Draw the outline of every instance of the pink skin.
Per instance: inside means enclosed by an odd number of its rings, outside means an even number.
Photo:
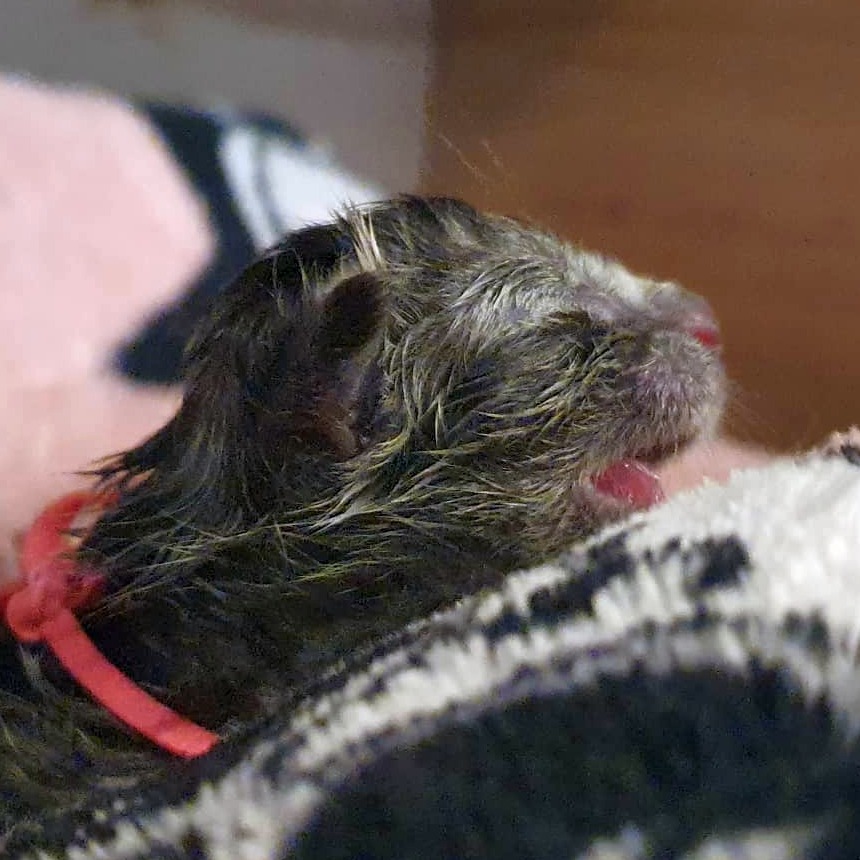
[[[708,442],[701,442],[668,461],[660,469],[653,469],[636,460],[625,460],[612,465],[595,477],[592,483],[599,492],[623,502],[635,509],[646,509],[660,503],[673,493],[692,488],[706,480],[722,483],[726,481],[734,470],[763,465],[774,456],[764,450],[725,439],[718,439]]]
[[[656,473],[642,463],[634,460],[625,460],[612,465],[593,478],[592,484],[600,493],[617,499],[637,509],[648,508],[663,501],[665,497],[660,480]]]
[[[712,441],[698,443],[669,461],[657,471],[664,493],[668,496],[680,491],[692,488],[707,480],[723,484],[734,470],[759,467],[774,459],[776,455],[763,449],[724,438],[719,438]]]

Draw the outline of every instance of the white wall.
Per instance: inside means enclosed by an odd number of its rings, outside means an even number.
[[[393,191],[414,189],[421,168],[424,127],[424,94],[429,72],[430,38],[430,0],[355,0],[351,5],[332,0],[303,5],[301,19],[294,30],[272,23],[251,22],[198,5],[158,5],[136,9],[123,5],[71,0],[0,0],[0,71],[21,72],[52,80],[94,83],[123,93],[181,99],[204,105],[227,103],[262,108],[285,116],[313,136],[329,143],[342,164]],[[368,12],[376,3],[387,26],[374,28]],[[354,39],[348,15],[357,15]],[[319,15],[319,26],[314,26],[313,15]]]

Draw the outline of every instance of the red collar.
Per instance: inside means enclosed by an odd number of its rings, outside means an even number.
[[[218,736],[181,716],[152,697],[121,672],[99,651],[79,624],[72,610],[88,607],[96,602],[102,590],[104,577],[96,571],[82,567],[71,554],[77,540],[68,532],[76,519],[87,513],[98,513],[114,502],[114,496],[89,491],[70,494],[49,505],[32,524],[24,536],[19,557],[21,578],[0,594],[0,609],[11,632],[22,643],[44,643],[75,680],[118,719],[162,748],[182,758],[193,758],[208,752],[219,740]]]

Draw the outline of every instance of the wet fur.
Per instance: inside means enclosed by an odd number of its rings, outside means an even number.
[[[185,400],[173,420],[140,446],[105,463],[98,476],[121,500],[88,535],[80,554],[108,575],[108,594],[84,621],[91,635],[122,669],[179,711],[227,736],[273,708],[287,708],[290,696],[338,655],[481,587],[513,568],[548,557],[627,509],[593,491],[588,479],[613,462],[633,456],[656,461],[714,428],[722,408],[723,376],[718,357],[689,334],[705,305],[673,284],[635,278],[617,264],[508,219],[482,215],[457,200],[406,198],[346,213],[335,222],[293,233],[247,270],[219,301],[188,350]],[[1,657],[14,681],[0,698],[5,747],[0,775],[7,824],[41,806],[73,803],[95,784],[118,784],[174,766],[142,742],[130,737],[78,694],[48,657],[34,648],[20,656],[9,644]]]

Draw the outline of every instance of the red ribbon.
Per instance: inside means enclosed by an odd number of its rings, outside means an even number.
[[[24,537],[20,553],[21,579],[0,595],[0,606],[10,631],[22,643],[43,642],[76,681],[122,722],[172,754],[185,758],[197,757],[209,751],[219,740],[218,736],[178,714],[152,697],[119,670],[99,651],[78,622],[73,611],[94,604],[103,589],[104,577],[96,571],[80,566],[72,554],[75,538],[69,532],[74,520],[86,512],[93,513],[103,510],[115,500],[112,496],[89,491],[70,494],[49,505],[33,523]]]

